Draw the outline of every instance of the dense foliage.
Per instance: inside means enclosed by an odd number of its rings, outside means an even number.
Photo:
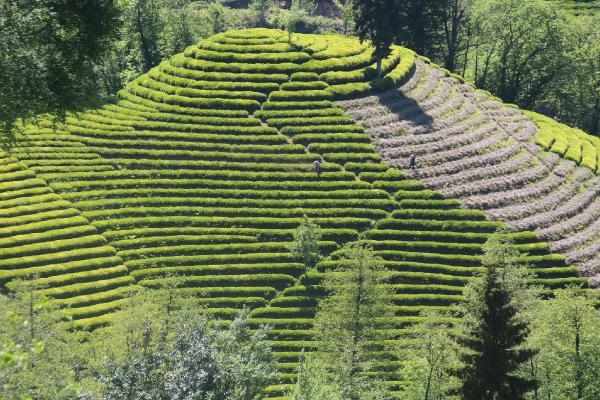
[[[241,310],[233,321],[225,327],[210,317],[190,299],[175,293],[172,288],[139,293],[131,297],[111,327],[94,333],[70,332],[61,320],[65,315],[36,301],[32,312],[30,298],[35,293],[29,287],[11,299],[3,298],[0,310],[4,323],[0,332],[0,383],[3,389],[1,398],[46,399],[149,399],[156,400],[197,398],[201,399],[244,400],[257,400],[266,386],[275,381],[276,371],[266,328],[253,329],[248,324],[248,310]],[[21,329],[36,324],[36,329]]]
[[[322,359],[327,370],[332,373],[341,391],[341,397],[345,399],[358,400],[366,398],[377,399],[386,397],[377,383],[366,374],[370,370],[373,359],[372,350],[385,351],[385,329],[390,327],[389,323],[394,316],[390,300],[391,288],[385,284],[385,270],[382,259],[377,256],[372,249],[358,243],[350,243],[339,252],[341,269],[326,276],[323,285],[329,296],[321,300],[315,319],[314,327],[318,341],[318,356]]]
[[[363,41],[368,38],[375,48],[375,55],[377,58],[377,76],[381,78],[381,63],[383,58],[389,55],[391,51],[391,46],[396,35],[396,30],[399,25],[399,19],[402,2],[385,0],[368,0],[364,1],[353,1],[353,7],[355,23],[355,28],[359,38]]]
[[[600,12],[587,15],[574,15],[563,8],[561,2],[542,0],[510,1],[494,0],[457,0],[429,1],[417,0],[405,2],[403,26],[398,40],[405,45],[443,65],[450,70],[463,75],[482,89],[487,89],[507,102],[515,103],[524,108],[538,110],[551,116],[556,116],[591,133],[599,134],[600,96],[598,54],[598,31]]]
[[[0,5],[0,146],[9,147],[14,141],[16,120],[44,113],[56,113],[63,116],[66,110],[78,109],[94,100],[96,86],[91,64],[101,57],[115,29],[116,7],[112,0],[91,0],[75,1],[35,0],[29,1],[1,0]]]

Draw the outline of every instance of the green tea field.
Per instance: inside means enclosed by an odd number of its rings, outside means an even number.
[[[174,285],[219,318],[230,320],[241,307],[250,307],[252,325],[268,324],[280,372],[279,384],[266,389],[269,399],[282,399],[295,376],[300,352],[314,348],[312,325],[318,299],[325,295],[320,281],[340,263],[336,253],[346,242],[368,242],[385,261],[393,291],[394,329],[385,332],[390,343],[403,345],[406,328],[422,318],[423,310],[449,310],[463,299],[463,287],[481,267],[482,244],[499,228],[507,228],[535,277],[531,282],[552,289],[571,285],[600,286],[600,140],[543,116],[504,104],[407,49],[396,45],[383,63],[383,78],[376,79],[374,49],[354,38],[337,35],[294,34],[289,44],[287,31],[260,28],[225,32],[205,39],[158,66],[123,89],[114,103],[67,117],[65,124],[42,117],[26,126],[24,135],[10,154],[0,153],[0,286],[11,292],[17,278],[34,277],[45,295],[71,315],[74,328],[91,330],[108,324],[130,294],[140,289]],[[292,233],[306,215],[322,227],[321,252],[325,258],[305,276],[304,265],[289,252]],[[374,373],[399,393],[404,385],[395,354],[379,354]],[[319,159],[324,170],[318,175],[310,167]],[[408,169],[409,156],[416,155],[416,169]]]

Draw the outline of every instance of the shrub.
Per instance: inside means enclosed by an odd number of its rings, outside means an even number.
[[[160,65],[159,70],[172,76],[189,79],[195,81],[237,82],[260,83],[265,83],[269,84],[274,83],[280,84],[288,81],[289,77],[285,74],[253,73],[219,72],[213,72],[194,70],[179,67],[168,61],[165,61]],[[175,60],[179,56],[175,56],[172,60]]]
[[[320,125],[318,126],[287,126],[280,129],[281,133],[286,135],[291,136],[299,134],[312,133],[339,133],[342,129],[339,125]],[[354,125],[349,126],[344,126],[343,130],[347,133],[365,133],[361,127]]]
[[[18,246],[13,246],[0,249],[0,258],[12,258],[29,256],[33,256],[42,253],[65,251],[70,250],[89,247],[102,246],[107,244],[106,240],[103,236],[97,235],[89,235],[75,238],[68,238],[57,240],[45,241],[42,246],[40,243],[36,243]]]
[[[12,233],[17,234],[24,234],[32,232],[38,232],[33,224],[47,220],[72,217],[78,215],[78,211],[72,208],[67,209],[63,209],[39,212],[40,213],[22,215],[17,217],[9,218],[0,218],[0,228],[9,228],[3,230],[8,236]]]
[[[114,219],[120,217],[126,218],[161,215],[168,216],[188,215],[201,216],[245,217],[286,218],[299,217],[305,214],[312,218],[356,217],[357,218],[371,218],[375,219],[384,217],[387,214],[382,210],[370,208],[293,208],[289,209],[275,208],[233,208],[173,206],[171,207],[124,207],[116,209],[98,210],[85,211],[84,215],[89,218],[96,220],[107,219]],[[182,253],[184,251],[184,247],[180,245]],[[124,251],[119,254],[125,254]]]
[[[228,109],[200,108],[201,109],[187,107],[183,107],[179,105],[162,103],[161,101],[155,101],[125,90],[122,90],[117,93],[118,97],[138,106],[147,107],[152,107],[156,110],[173,113],[203,116],[224,116],[233,117],[240,116],[240,117],[248,115],[248,110],[241,108],[232,110]]]
[[[408,191],[420,191],[426,188],[422,183],[414,180],[386,181],[377,181],[373,182],[373,187],[385,190],[389,192]]]
[[[62,274],[57,276],[36,279],[36,285],[44,288],[52,288],[75,284],[81,283],[92,282],[98,280],[103,280],[119,277],[127,276],[128,274],[127,268],[122,265],[118,265],[118,266],[100,269]],[[12,290],[15,287],[9,282],[6,287]]]
[[[184,276],[200,276],[223,275],[250,274],[263,274],[282,273],[294,276],[298,276],[302,273],[304,266],[300,263],[249,263],[247,264],[207,265],[184,266],[176,267],[164,267],[141,269],[133,271],[131,275],[138,280],[161,277],[167,277],[171,275]]]
[[[210,108],[245,109],[243,110],[253,111],[260,108],[260,104],[257,100],[245,99],[209,98],[193,98],[182,96],[169,94],[152,90],[133,82],[127,86],[127,90],[136,95],[156,102],[188,107]]]
[[[327,88],[330,86],[326,83],[321,81],[310,81],[312,82],[304,81],[299,82],[289,82],[282,84],[280,88],[284,91],[291,91],[314,90],[322,90]]]
[[[323,156],[324,158],[333,162],[341,163],[341,164],[349,162],[376,162],[381,161],[381,157],[379,155],[372,153],[325,153]]]
[[[290,81],[293,82],[306,82],[317,81],[320,79],[318,74],[313,72],[294,72],[290,77]]]
[[[254,113],[256,117],[265,119],[276,118],[308,117],[310,118],[315,117],[344,116],[343,110],[336,108],[325,108],[323,109],[317,109],[305,110],[307,109],[288,110],[284,109],[280,110],[260,110]]]
[[[66,314],[71,318],[75,320],[98,317],[105,315],[109,313],[114,312],[122,308],[126,303],[128,299],[116,299],[116,300],[101,302],[103,303],[92,305],[87,306],[71,307],[66,310]]]
[[[386,171],[390,168],[388,165],[381,163],[367,163],[349,162],[344,165],[345,169],[351,171],[355,173],[368,172],[381,172]]]
[[[376,226],[381,229],[408,230],[433,231],[452,231],[482,233],[490,233],[495,231],[500,228],[504,227],[504,224],[498,221],[462,221],[440,220],[406,219],[387,219],[376,222]]]
[[[405,179],[405,177],[400,171],[395,169],[391,169],[384,172],[364,172],[360,173],[360,179],[365,181],[372,182],[380,180],[398,180]]]
[[[294,110],[301,110],[306,109],[310,110],[317,109],[328,109],[334,106],[331,101],[323,100],[318,100],[316,101],[303,101],[299,102],[291,101],[282,101],[272,102],[270,101],[263,104],[263,110],[286,110],[290,109]]]
[[[334,70],[345,71],[353,70],[364,67],[373,63],[373,54],[374,50],[371,48],[368,50],[352,56],[337,58],[329,58],[321,60],[317,60],[313,59],[300,65],[301,71],[321,73]]]
[[[51,299],[49,302],[51,306],[66,307],[83,307],[121,299],[128,297],[140,290],[140,287],[135,285],[123,286],[102,292],[61,299]]]
[[[285,42],[279,43],[269,39],[259,39],[259,43],[254,43],[245,41],[242,43],[237,43],[227,42],[227,38],[218,38],[212,37],[211,40],[202,40],[197,46],[201,49],[218,52],[241,53],[283,53],[292,52],[296,49],[291,45]],[[219,40],[226,40],[222,42]]]
[[[203,81],[175,76],[167,74],[159,70],[154,69],[149,72],[147,76],[159,82],[179,87],[200,89],[207,90],[220,90],[243,91],[252,91],[266,94],[279,89],[279,84],[275,82],[261,82],[235,81]]]
[[[37,276],[41,278],[64,274],[97,269],[112,268],[121,264],[122,260],[116,256],[106,256],[104,257],[98,257],[81,260],[64,262],[57,264],[46,264],[36,267],[22,267],[17,269],[5,270],[0,271],[0,284],[7,284],[10,280],[17,279],[23,279],[32,276]]]
[[[307,126],[311,127],[315,130],[319,130],[319,126],[326,125],[326,126],[345,125],[351,125],[353,131],[354,129],[353,121],[350,117],[342,116],[327,116],[323,117],[313,117],[273,118],[267,119],[267,123],[272,126],[276,127],[301,126]],[[340,128],[340,130],[345,129],[345,128]]]
[[[423,189],[424,190],[399,190],[395,192],[394,196],[397,200],[408,199],[444,199],[443,195],[439,192],[431,190],[427,190]]]
[[[272,92],[269,96],[269,101],[273,102],[300,101],[328,100],[332,100],[334,98],[329,91],[325,90],[304,90],[300,91],[282,91]]]
[[[72,297],[106,291],[120,287],[129,285],[134,283],[133,277],[127,276],[122,276],[113,279],[97,280],[90,282],[79,283],[75,284],[51,288],[45,289],[38,291],[39,294],[47,297],[56,298],[63,298]]]
[[[277,52],[255,53],[250,52],[244,53],[226,52],[222,49],[215,51],[191,47],[184,52],[185,56],[197,59],[219,62],[236,63],[272,63],[276,64],[283,63],[293,63],[298,64],[306,62],[310,60],[311,56],[307,53],[295,51],[296,52]]]
[[[370,137],[368,134],[360,133],[319,133],[317,134],[298,134],[293,137],[294,143],[298,143],[306,146],[312,143],[348,143],[353,144],[370,143]],[[347,170],[355,171],[346,167]],[[380,164],[372,164],[376,166]]]
[[[71,250],[60,251],[53,253],[43,254],[28,256],[24,256],[17,258],[4,259],[0,260],[0,266],[2,269],[9,270],[42,266],[57,263],[63,263],[80,259],[85,258],[110,257],[115,255],[115,251],[112,247],[102,246],[103,247],[85,248],[78,248]]]
[[[226,227],[234,225],[241,228],[292,229],[300,223],[301,218],[288,218],[284,219],[280,218],[258,217],[169,217],[168,226],[171,227],[178,226],[183,227],[187,226]],[[126,229],[146,227],[165,227],[165,222],[164,218],[152,216],[153,217],[131,218],[121,218],[113,220],[104,220],[96,221],[95,224],[99,229]],[[333,228],[360,229],[364,229],[371,226],[371,220],[367,218],[343,217],[321,218],[313,218],[323,229]],[[128,262],[127,265],[131,266],[133,262]]]
[[[211,90],[207,90],[183,87],[174,86],[156,81],[148,77],[144,76],[135,81],[135,84],[153,90],[168,94],[186,97],[196,99],[201,98],[213,99],[211,98],[228,99],[234,99],[255,100],[259,102],[266,100],[267,96],[263,93],[252,91]]]
[[[399,210],[395,210],[392,214],[392,217],[398,219],[414,219],[419,218],[431,220],[460,220],[483,221],[486,219],[485,213],[479,210],[457,209],[403,209]]]
[[[173,277],[162,279],[142,280],[138,283],[142,286],[150,288],[158,288],[162,287],[166,284],[171,284],[177,287],[218,286],[242,286],[268,285],[280,290],[293,285],[295,281],[293,277],[283,274],[266,274],[252,275],[230,275],[206,276]]]
[[[290,62],[271,64],[254,63],[250,64],[241,62],[226,62],[203,60],[199,60],[192,58],[186,57],[182,55],[181,57],[177,56],[173,57],[170,61],[173,66],[202,71],[215,72],[242,73],[252,73],[267,74],[271,73],[278,74],[290,74],[304,69],[303,64],[298,64]]]
[[[309,151],[322,154],[325,153],[339,152],[340,153],[365,153],[374,152],[374,148],[371,144],[363,143],[313,143],[308,146]]]

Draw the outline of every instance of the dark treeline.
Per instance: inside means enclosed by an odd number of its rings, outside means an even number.
[[[538,111],[561,120],[595,134],[600,133],[600,15],[576,16],[560,7],[559,2],[535,0],[408,0],[402,2],[400,8],[404,21],[397,31],[397,41],[452,71],[460,74],[480,88],[488,90],[506,102],[517,104],[523,108]]]

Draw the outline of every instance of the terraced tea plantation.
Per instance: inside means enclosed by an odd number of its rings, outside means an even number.
[[[419,59],[413,77],[402,86],[379,94],[341,102],[341,106],[370,133],[379,154],[389,163],[403,168],[411,154],[417,155],[419,168],[406,172],[407,176],[419,180],[430,188],[439,190],[445,197],[458,198],[464,207],[483,210],[488,218],[504,221],[514,230],[532,230],[540,238],[549,242],[552,250],[562,254],[596,285],[600,266],[599,241],[600,217],[599,181],[596,173],[598,166],[598,142],[596,138],[537,114],[527,113],[501,103],[487,94],[448,76],[437,68]]]
[[[281,373],[280,384],[267,388],[269,398],[282,398],[293,381],[300,351],[314,348],[312,321],[318,299],[325,294],[319,285],[324,275],[339,267],[335,252],[346,242],[367,241],[385,261],[394,292],[395,328],[388,332],[389,343],[401,352],[406,327],[418,320],[423,309],[448,310],[462,299],[462,288],[481,267],[482,244],[497,228],[511,226],[514,240],[537,277],[533,280],[551,289],[573,283],[585,285],[589,279],[576,273],[590,274],[598,262],[597,184],[595,174],[579,159],[580,166],[532,143],[538,127],[518,110],[504,106],[419,59],[409,50],[397,46],[383,63],[384,78],[376,79],[373,49],[345,36],[294,35],[290,44],[286,33],[276,30],[255,29],[218,34],[157,67],[121,91],[118,102],[68,118],[67,123],[54,126],[48,119],[27,127],[28,133],[16,150],[0,157],[0,282],[10,291],[16,278],[36,277],[41,290],[72,315],[74,327],[89,329],[108,324],[129,294],[141,287],[156,288],[169,284],[192,296],[212,314],[228,320],[243,306],[251,307],[253,324],[269,324]],[[322,227],[321,253],[327,257],[305,277],[303,264],[288,252],[293,232],[306,214]],[[380,354],[373,372],[400,393],[402,382],[395,353]],[[418,169],[406,170],[405,163],[411,153],[418,154]],[[320,176],[310,170],[314,159],[323,162]]]
[[[547,0],[558,3],[560,7],[571,12],[576,15],[588,15],[596,13],[600,11],[600,1],[594,0]]]

